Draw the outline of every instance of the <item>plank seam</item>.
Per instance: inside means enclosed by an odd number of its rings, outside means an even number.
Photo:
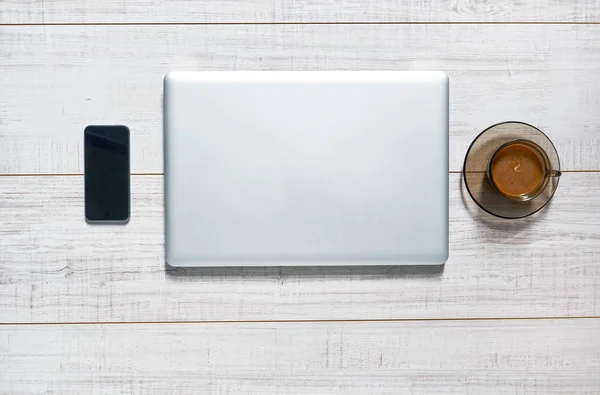
[[[41,173],[37,174],[33,173],[23,173],[19,174],[17,173],[15,174],[0,174],[0,177],[65,177],[84,176],[84,173]],[[600,170],[561,170],[562,173],[600,173]],[[151,172],[145,173],[131,173],[130,176],[164,176],[164,173],[160,172]],[[463,172],[459,170],[457,171],[449,171],[449,174],[460,174]]]
[[[570,317],[566,316],[546,317],[482,317],[460,318],[409,318],[387,319],[347,319],[283,320],[211,320],[201,321],[197,320],[181,321],[122,321],[118,322],[104,321],[92,322],[84,321],[62,322],[12,322],[0,323],[0,327],[7,326],[30,326],[82,325],[131,325],[135,324],[146,325],[199,324],[209,325],[212,324],[257,324],[280,323],[374,323],[431,322],[474,322],[497,321],[525,321],[574,320],[581,320],[600,319],[600,316],[574,316]]]
[[[498,22],[468,22],[456,21],[434,22],[384,22],[366,21],[344,22],[306,22],[292,21],[290,22],[67,22],[45,23],[0,23],[0,27],[49,26],[179,26],[241,26],[264,25],[345,25],[413,25],[600,25],[600,22],[542,22],[530,21],[512,22],[508,21]]]

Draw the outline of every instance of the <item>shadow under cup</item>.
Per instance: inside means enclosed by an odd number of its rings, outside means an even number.
[[[492,126],[484,131],[473,141],[466,154],[463,172],[463,179],[470,196],[483,210],[497,217],[513,219],[526,217],[542,209],[551,199],[557,187],[561,173],[558,154],[554,146],[547,136],[537,128],[523,122],[506,122]],[[512,152],[518,156],[519,161],[512,161],[513,157],[506,156]],[[517,185],[525,180],[525,184]]]

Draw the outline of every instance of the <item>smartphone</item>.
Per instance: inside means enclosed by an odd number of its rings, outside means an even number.
[[[86,221],[93,223],[125,223],[129,221],[130,213],[130,132],[128,127],[120,125],[92,125],[86,127],[84,131],[84,151],[85,215]]]

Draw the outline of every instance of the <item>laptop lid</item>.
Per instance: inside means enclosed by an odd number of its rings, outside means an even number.
[[[445,263],[448,253],[448,78],[443,72],[374,72],[326,71],[322,72],[173,72],[166,75],[164,85],[166,260],[172,266],[425,265]]]

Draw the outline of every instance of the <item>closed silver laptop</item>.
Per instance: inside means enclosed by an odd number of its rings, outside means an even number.
[[[443,72],[377,72],[326,71],[322,72],[175,72],[167,74],[164,81],[166,261],[171,266],[279,266],[318,265],[435,265],[444,263],[448,255],[448,78]]]

